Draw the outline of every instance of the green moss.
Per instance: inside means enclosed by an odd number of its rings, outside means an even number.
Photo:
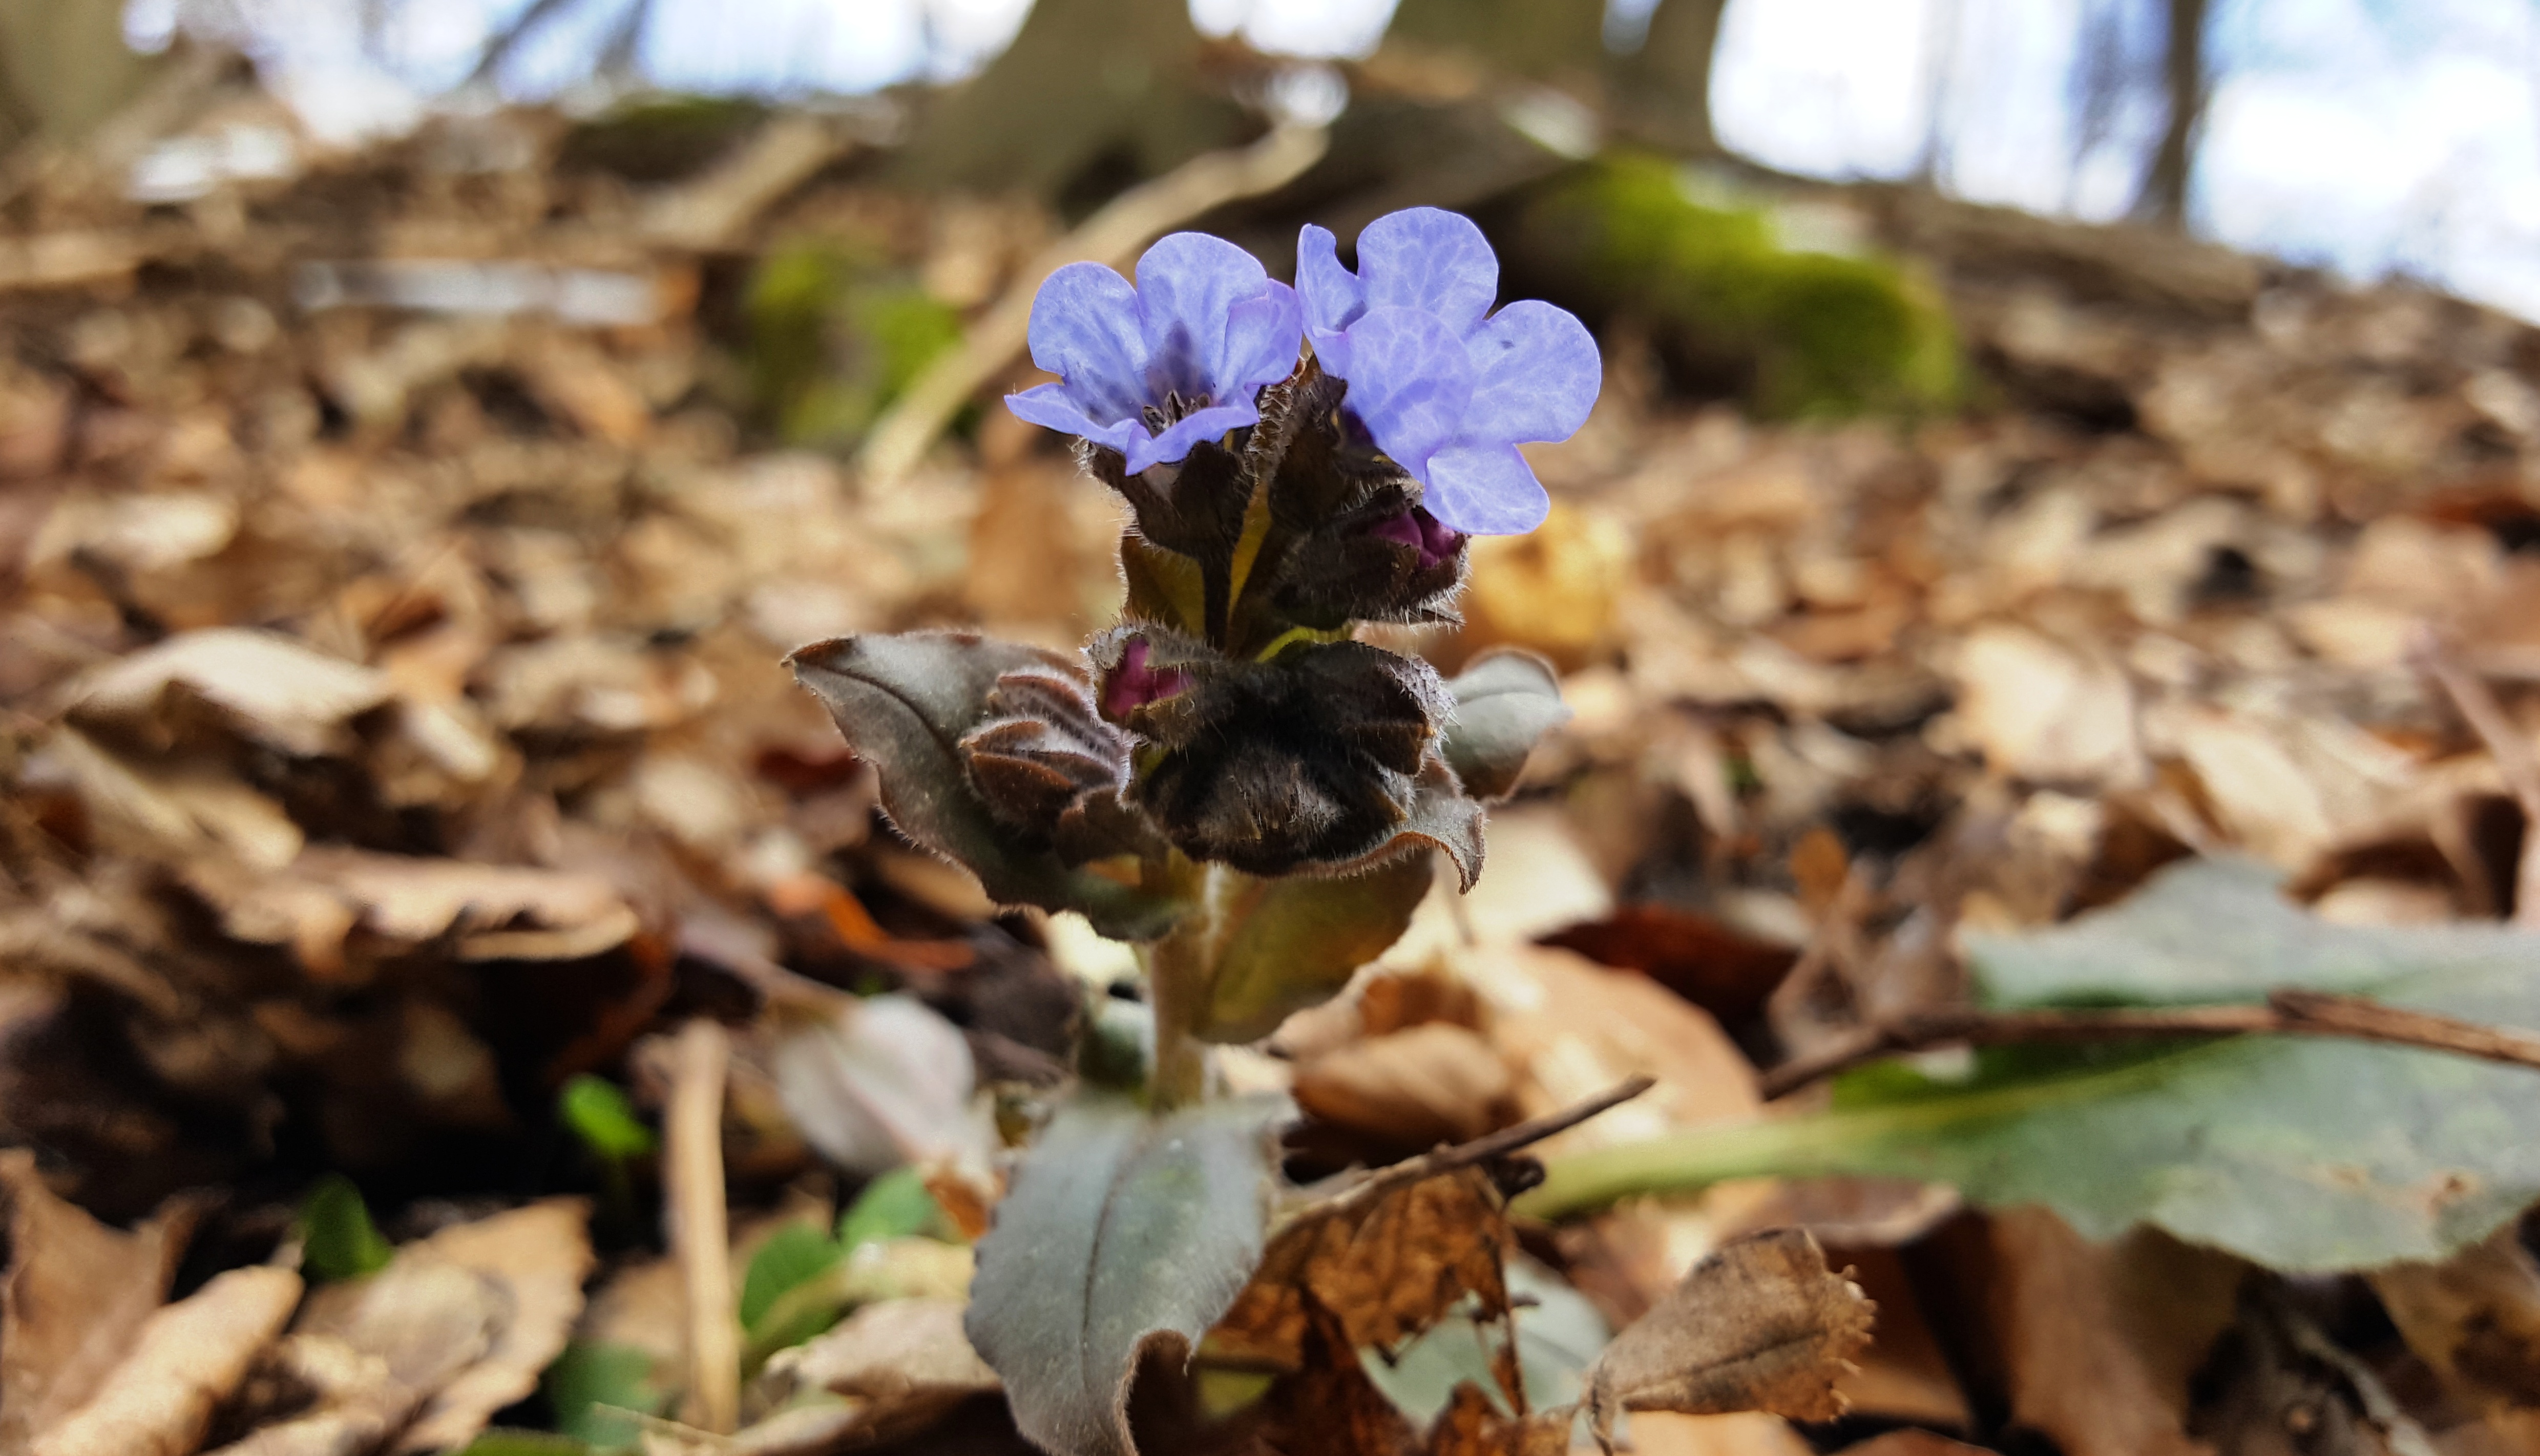
[[[1527,254],[1587,283],[1596,312],[1637,313],[1653,326],[1668,354],[1695,361],[1703,373],[1735,382],[1758,412],[1781,417],[1929,412],[1955,404],[1963,388],[1955,336],[1945,312],[1929,286],[1893,259],[1792,249],[1783,243],[1768,210],[1696,196],[1677,165],[1636,157],[1601,161],[1563,179],[1527,204],[1519,224]]]
[[[939,353],[960,341],[960,315],[905,278],[858,251],[826,240],[780,246],[763,260],[748,292],[750,389],[760,421],[796,445],[841,447],[857,439]]]

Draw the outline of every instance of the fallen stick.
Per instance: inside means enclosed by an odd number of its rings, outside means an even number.
[[[690,1381],[686,1415],[689,1424],[724,1435],[736,1430],[739,1414],[740,1337],[731,1271],[721,1119],[729,1062],[729,1040],[721,1024],[701,1016],[682,1027],[674,1046],[673,1078],[665,1128],[670,1241],[685,1291]]]
[[[2426,1049],[2540,1070],[2540,1038],[2445,1016],[2389,1006],[2365,998],[2281,987],[2269,993],[2267,1004],[2099,1010],[1949,1008],[1913,1012],[1862,1030],[1816,1053],[1781,1064],[1762,1075],[1759,1085],[1765,1098],[1778,1098],[1870,1061],[1950,1045],[1978,1046],[2046,1041],[2086,1042],[2152,1037],[2267,1034],[2328,1036]]]
[[[1579,1125],[1655,1087],[1655,1078],[1637,1075],[1599,1094],[1565,1109],[1520,1123],[1463,1144],[1439,1148],[1366,1173],[1340,1190],[1296,1207],[1280,1224],[1282,1231],[1304,1222],[1348,1213],[1392,1189],[1501,1158]]]

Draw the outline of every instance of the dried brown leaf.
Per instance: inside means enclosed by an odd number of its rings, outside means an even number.
[[[993,1393],[1001,1387],[996,1373],[981,1360],[962,1332],[963,1300],[923,1297],[886,1300],[866,1306],[834,1330],[773,1357],[753,1394],[762,1409],[777,1409],[818,1392],[850,1399],[857,1406],[850,1432],[861,1441],[891,1440],[925,1427],[970,1396]]]
[[[1297,1224],[1274,1237],[1252,1281],[1208,1339],[1210,1352],[1294,1369],[1304,1362],[1309,1324],[1319,1316],[1349,1345],[1391,1348],[1432,1325],[1469,1292],[1492,1314],[1508,1308],[1501,1257],[1508,1235],[1499,1196],[1481,1169],[1467,1168],[1394,1189],[1361,1208]]]
[[[501,1280],[508,1286],[512,1306],[488,1352],[434,1394],[398,1441],[398,1451],[419,1452],[463,1447],[496,1412],[535,1390],[538,1375],[563,1348],[584,1305],[583,1283],[596,1263],[588,1235],[589,1208],[579,1199],[550,1200],[441,1230],[417,1246],[463,1268]]]
[[[409,1417],[419,1393],[392,1375],[388,1361],[327,1336],[298,1334],[285,1337],[266,1352],[235,1407],[251,1405],[261,1392],[285,1408],[242,1439],[217,1448],[210,1456],[363,1456],[376,1450]]]
[[[233,628],[210,628],[181,635],[118,660],[83,683],[72,709],[75,722],[126,735],[144,746],[164,750],[188,739],[199,728],[217,726],[259,744],[301,757],[349,750],[348,721],[386,702],[392,688],[384,672],[318,653],[306,643],[271,633]]]
[[[95,1398],[35,1438],[29,1456],[189,1456],[198,1450],[218,1404],[239,1388],[258,1355],[281,1333],[304,1288],[297,1273],[272,1267],[250,1267],[222,1274],[187,1298],[164,1307],[148,1318]]]
[[[1429,1456],[1562,1456],[1569,1450],[1573,1412],[1568,1410],[1510,1418],[1501,1415],[1488,1395],[1475,1385],[1467,1383],[1457,1386],[1446,1409],[1431,1428],[1426,1450]]]
[[[126,1233],[110,1228],[53,1194],[36,1172],[33,1153],[21,1148],[0,1152],[0,1187],[8,1192],[10,1265],[0,1295],[0,1450],[23,1450],[31,1437],[95,1396],[164,1297],[194,1215],[181,1206]]]
[[[2494,1235],[2438,1264],[2408,1263],[2373,1272],[2368,1279],[2411,1349],[2456,1392],[2481,1409],[2540,1409],[2540,1267],[2520,1241],[2516,1225],[2508,1224]]]
[[[1590,1371],[1589,1415],[1609,1450],[1615,1418],[1626,1410],[1655,1410],[1696,1415],[1763,1411],[1797,1420],[1829,1421],[1845,1411],[1835,1387],[1870,1339],[1874,1309],[1850,1281],[1827,1270],[1822,1252],[1805,1231],[1781,1229],[1733,1242],[1693,1267],[1669,1296],[1616,1338]]]
[[[1298,1068],[1293,1090],[1300,1107],[1311,1115],[1409,1148],[1423,1150],[1437,1144],[1468,1141],[1515,1120],[1515,1076],[1490,1043],[1470,1029],[1443,1022],[1433,1022],[1382,1035],[1369,1036],[1311,1059]]]
[[[2071,1456],[2196,1456],[2210,1448],[2186,1431],[2191,1385],[2217,1337],[2233,1322],[2233,1294],[2247,1267],[2227,1256],[2186,1245],[2153,1230],[2138,1230],[2103,1246],[2087,1243],[2051,1212],[2022,1209],[1994,1213],[1988,1221],[1990,1270],[1981,1276],[1991,1294],[1992,1340],[2008,1372],[2012,1419],[2049,1435]]]
[[[579,1200],[551,1200],[449,1227],[401,1248],[388,1267],[364,1279],[325,1286],[312,1295],[295,1333],[329,1338],[383,1361],[419,1410],[397,1441],[400,1452],[465,1446],[493,1414],[534,1390],[538,1375],[563,1348],[583,1310],[582,1283],[595,1263],[587,1235],[588,1208]]]

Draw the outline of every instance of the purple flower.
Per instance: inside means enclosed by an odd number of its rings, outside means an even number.
[[[1424,485],[1426,509],[1453,530],[1471,534],[1519,534],[1541,524],[1550,503],[1516,444],[1567,439],[1585,422],[1600,388],[1601,365],[1592,337],[1574,315],[1545,302],[1521,301],[1490,313],[1498,285],[1498,261],[1479,229],[1462,215],[1416,207],[1379,218],[1360,234],[1358,274],[1341,267],[1331,232],[1309,224],[1301,232],[1298,282],[1308,336],[1323,370],[1350,382],[1345,407],[1366,427],[1377,446]]]
[[[1129,474],[1184,458],[1195,444],[1259,421],[1255,398],[1261,386],[1288,377],[1298,362],[1301,309],[1292,289],[1269,279],[1256,258],[1231,243],[1205,234],[1177,233],[1160,240],[1138,260],[1135,288],[1111,268],[1093,261],[1070,264],[1052,273],[1036,294],[1027,332],[1033,361],[1062,380],[1006,397],[1010,410],[1028,422],[1077,435],[1123,453]]]

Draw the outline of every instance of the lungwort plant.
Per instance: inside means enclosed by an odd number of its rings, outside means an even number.
[[[1160,240],[1137,264],[1135,285],[1098,263],[1061,268],[1040,288],[1028,329],[1033,359],[1060,380],[1008,398],[1021,418],[1079,437],[1084,469],[1125,498],[1136,521],[1119,546],[1126,609],[1076,658],[958,632],[850,637],[804,648],[790,661],[881,777],[883,807],[903,835],[970,869],[998,902],[1073,912],[1140,950],[1153,1025],[1139,1086],[1090,1073],[1023,1159],[980,1250],[968,1338],[1001,1375],[1023,1433],[1061,1453],[1126,1451],[1125,1390],[1143,1355],[1186,1355],[1235,1301],[1260,1261],[1277,1184],[1274,1134],[1293,1112],[1284,1097],[1226,1097],[1212,1077],[1208,1047],[1262,1038],[1292,1012],[1326,1000],[1402,933],[1443,853],[1467,890],[1482,870],[1484,803],[1510,792],[1535,739],[1565,716],[1551,672],[1524,655],[1485,656],[1456,677],[1355,637],[1359,623],[1451,623],[1470,534],[1529,531],[1548,502],[1517,445],[1571,436],[1599,392],[1600,358],[1578,318],[1537,301],[1497,308],[1498,263],[1477,227],[1453,213],[1415,208],[1370,225],[1350,272],[1324,229],[1305,228],[1295,290],[1229,242],[1190,232]]]

